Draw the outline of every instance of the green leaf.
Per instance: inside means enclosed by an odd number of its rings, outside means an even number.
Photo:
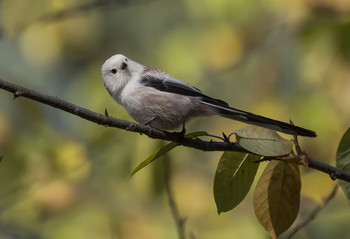
[[[272,157],[275,156],[279,156],[289,154],[292,150],[293,146],[293,142],[291,140],[287,140],[283,138],[274,131],[260,127],[254,126],[246,126],[236,131],[237,140],[238,144],[247,150],[251,152],[259,155]]]
[[[140,170],[156,159],[168,152],[177,146],[179,145],[176,143],[170,143],[166,145],[158,150],[146,159],[135,168],[132,172],[130,176],[132,176]]]
[[[279,235],[290,227],[294,221],[299,211],[301,183],[299,168],[296,164],[277,160],[269,162],[258,182],[256,188],[253,199],[253,202],[255,213],[260,223],[270,235],[273,238],[277,238]]]
[[[171,150],[178,146],[178,143],[175,143],[173,142],[166,145],[158,150],[146,159],[135,168],[130,175],[130,177],[131,177],[140,170],[156,159],[160,157]],[[199,132],[193,132],[185,135],[185,137],[189,138],[193,138],[205,135],[207,135],[207,132],[201,131],[197,131]]]
[[[345,171],[350,172],[350,127],[345,133],[342,138],[337,151],[336,163],[336,167],[340,169]],[[347,197],[350,201],[350,183],[340,180],[339,179],[339,184]]]
[[[214,183],[214,196],[217,208],[218,213],[225,212],[231,210],[235,207],[244,199],[248,192],[252,184],[258,168],[259,163],[254,163],[254,161],[259,160],[260,156],[243,153],[235,152],[224,152],[218,164],[215,176]]]

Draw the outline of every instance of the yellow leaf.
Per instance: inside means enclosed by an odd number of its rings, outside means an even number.
[[[294,221],[299,211],[300,199],[301,182],[299,169],[296,164],[279,161],[271,161],[266,167],[257,184],[253,200],[255,213],[260,223],[271,236],[273,238],[277,238],[279,235],[290,227]]]
[[[292,153],[290,153],[290,154],[278,157],[277,158],[290,163],[293,163],[307,167],[308,167],[309,163],[305,154],[298,156],[300,155],[295,155]]]
[[[222,69],[228,68],[238,62],[242,58],[244,48],[242,40],[240,36],[231,26],[226,25],[222,25],[215,28],[211,28],[200,38],[200,43],[203,49],[206,49],[205,54],[202,56],[208,66],[213,68]],[[210,2],[215,2],[214,0]]]

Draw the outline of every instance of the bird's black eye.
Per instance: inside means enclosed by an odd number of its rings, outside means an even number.
[[[112,69],[111,72],[112,74],[116,74],[117,72],[117,70],[116,69]]]
[[[123,70],[127,68],[128,65],[124,62],[123,61],[121,69],[123,69]]]

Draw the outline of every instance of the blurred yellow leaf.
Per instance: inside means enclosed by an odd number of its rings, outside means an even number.
[[[52,5],[52,10],[57,11],[72,8],[78,4],[79,4],[79,1],[77,0],[61,1],[63,0],[51,0],[50,3],[51,7]]]
[[[79,143],[71,140],[68,140],[63,142],[56,146],[55,150],[56,160],[56,164],[66,177],[73,181],[79,181],[85,179],[88,175],[90,171],[90,165],[87,159],[86,151],[84,147]]]
[[[54,63],[58,60],[61,55],[63,46],[61,40],[60,33],[57,25],[50,25],[44,27],[40,25],[33,25],[25,31],[19,40],[20,48],[23,55],[27,62],[35,66],[44,67]]]
[[[302,184],[303,186],[301,192],[303,196],[308,198],[312,200],[316,203],[320,205],[323,205],[324,199],[324,197],[328,195],[332,190],[334,186],[335,182],[331,180],[330,179],[329,175],[321,173],[317,171],[314,170],[302,175]],[[322,187],[314,186],[316,185],[322,185]]]
[[[62,210],[67,207],[71,205],[76,199],[77,195],[73,188],[69,184],[62,181],[53,181],[49,183],[35,188],[34,191],[35,198],[40,205],[41,206],[49,210],[56,211]]]
[[[234,30],[231,26],[222,26],[215,28],[208,31],[201,37],[202,44],[202,48],[207,50],[202,54],[205,60],[207,65],[214,68],[223,69],[231,66],[235,64],[242,57],[243,53],[243,43],[240,37]]]

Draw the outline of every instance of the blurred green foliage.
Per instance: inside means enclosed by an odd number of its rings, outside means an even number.
[[[320,135],[315,139],[302,139],[301,146],[314,158],[334,165],[337,146],[344,131],[349,127],[350,83],[350,3],[343,0],[253,1],[233,0],[158,0],[140,1],[126,0],[101,6],[89,0],[1,0],[0,6],[0,78],[64,99],[103,114],[106,107],[110,115],[123,119],[131,120],[127,113],[110,98],[102,83],[100,68],[105,60],[116,53],[121,53],[141,63],[159,68],[186,82],[199,87],[208,94],[226,101],[235,107],[285,121],[292,119],[295,124],[314,130]],[[128,176],[133,168],[158,148],[159,142],[140,135],[96,125],[66,113],[20,97],[14,101],[9,93],[1,91],[0,96],[0,153],[4,158],[0,165],[0,238],[85,238],[178,238],[162,188],[163,182],[161,162],[156,162],[129,180]],[[214,173],[220,153],[207,153],[185,148],[178,148],[170,153],[175,171],[173,181],[176,198],[182,214],[187,217],[187,229],[196,238],[266,238],[267,234],[255,219],[251,195],[232,212],[217,216],[212,189]],[[350,218],[347,199],[339,193],[336,198],[313,223],[297,234],[295,238],[342,238],[350,233],[347,223]],[[332,183],[327,175],[305,169],[302,176],[303,183],[300,221],[332,188]],[[203,118],[187,125],[189,131],[203,130],[213,134],[229,133],[240,127],[240,123],[218,118]],[[79,7],[90,3],[90,8]]]

